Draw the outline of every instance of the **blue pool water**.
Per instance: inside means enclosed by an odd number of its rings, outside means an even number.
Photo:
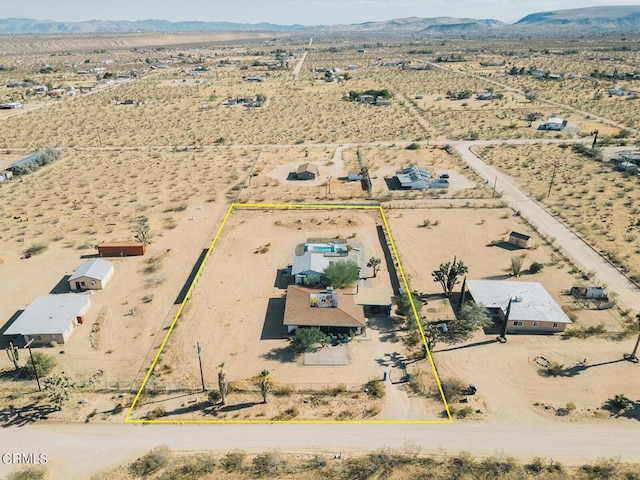
[[[335,252],[335,250],[334,246],[330,245],[313,245],[315,246],[311,246],[311,248],[313,252],[322,253],[331,253]]]

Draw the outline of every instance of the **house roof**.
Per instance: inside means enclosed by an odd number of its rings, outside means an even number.
[[[296,172],[297,174],[307,172],[311,173],[316,174],[318,170],[318,168],[316,164],[309,162],[307,162],[300,165],[299,166]]]
[[[365,327],[365,319],[362,307],[355,304],[355,296],[342,290],[334,290],[333,294],[337,299],[337,307],[311,307],[311,296],[326,293],[321,290],[307,288],[291,284],[287,289],[284,319],[284,325],[300,326],[357,327]]]
[[[486,280],[467,280],[466,285],[475,302],[491,309],[499,308],[505,313],[510,299],[512,299],[509,321],[522,321],[526,320],[533,321],[554,322],[568,324],[573,323],[539,282],[529,282]]]
[[[305,272],[311,272],[322,273],[326,267],[330,264],[333,259],[332,257],[327,257],[320,253],[315,253],[307,250],[303,255],[294,257],[291,274],[294,275]]]
[[[417,166],[411,166],[400,171],[402,172],[395,174],[403,187],[422,188],[428,188],[430,183],[430,175],[425,169]]]
[[[565,120],[562,118],[556,117],[552,117],[548,119],[546,123],[549,124],[560,124],[560,125],[564,124]]]
[[[103,281],[113,269],[113,263],[102,259],[94,259],[83,263],[71,276],[68,281],[71,281],[83,277],[87,277],[93,279]]]
[[[525,234],[513,231],[510,233],[510,237],[513,237],[524,240],[529,240],[531,237]]]
[[[4,333],[4,335],[30,335],[53,334],[61,334],[65,332],[69,326],[90,302],[90,295],[72,294],[62,294],[58,295],[37,297],[12,324]]]

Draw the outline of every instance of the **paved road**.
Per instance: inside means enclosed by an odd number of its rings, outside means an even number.
[[[226,451],[241,449],[250,452],[278,450],[285,452],[314,453],[342,453],[346,456],[388,447],[401,450],[404,445],[419,447],[422,453],[455,453],[466,451],[478,456],[509,455],[527,461],[537,456],[568,464],[575,464],[592,461],[608,453],[624,461],[640,462],[639,433],[637,422],[575,424],[559,421],[548,424],[543,420],[533,428],[529,425],[493,425],[475,421],[455,423],[451,425],[168,425],[40,425],[25,427],[12,427],[0,431],[1,452],[47,453],[52,478],[83,479],[119,464],[131,461],[161,443],[177,450],[211,450]],[[0,475],[15,467],[0,464]],[[606,441],[602,436],[606,428]]]
[[[640,290],[636,287],[622,274],[602,257],[588,244],[557,219],[550,214],[538,203],[525,195],[513,182],[510,177],[482,160],[471,151],[469,147],[480,144],[476,142],[452,142],[452,144],[461,155],[465,162],[492,185],[496,182],[498,192],[502,193],[502,200],[506,201],[511,207],[517,210],[543,233],[550,237],[555,237],[555,244],[581,269],[586,272],[593,271],[597,272],[595,277],[602,283],[606,283],[609,289],[618,293],[620,305],[636,311],[640,310]]]

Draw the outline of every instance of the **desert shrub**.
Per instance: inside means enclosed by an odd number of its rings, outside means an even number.
[[[539,273],[544,268],[544,264],[539,262],[533,261],[535,262],[532,262],[529,268],[529,273],[534,274]]]
[[[525,470],[534,474],[538,474],[542,473],[545,468],[545,462],[542,458],[538,457],[535,457],[529,464],[525,464],[524,467]]]
[[[7,476],[7,480],[45,480],[49,478],[48,470],[46,467],[40,466],[36,467],[30,466],[25,468],[18,471],[12,473]]]
[[[455,411],[455,416],[459,419],[463,419],[470,415],[474,413],[474,409],[471,406],[467,405],[462,408],[458,410]],[[451,413],[454,414],[453,410]]]
[[[420,149],[420,144],[419,144],[415,142],[412,143],[406,147],[406,149],[411,150],[416,150]]]
[[[460,400],[463,396],[462,392],[469,386],[460,379],[455,377],[440,380],[441,384],[445,397],[448,402],[456,402]],[[434,394],[435,397],[440,398],[440,393],[436,391]]]
[[[281,469],[284,461],[277,452],[261,453],[252,459],[252,468],[254,475],[259,478],[276,475]]]
[[[295,393],[296,389],[294,385],[290,384],[283,384],[285,385],[280,385],[278,386],[272,391],[273,395],[278,396],[289,396]]]
[[[617,477],[617,473],[620,465],[615,461],[610,459],[599,459],[596,463],[584,465],[580,467],[581,471],[588,475],[586,478],[597,480],[612,478]]]
[[[207,397],[209,402],[215,405],[216,404],[221,400],[221,395],[218,390],[213,390],[209,392]]]
[[[235,452],[230,452],[225,455],[221,462],[223,467],[225,471],[230,472],[239,472],[243,470],[244,466],[244,462],[246,458],[246,453],[242,451],[233,451]]]
[[[552,361],[550,362],[549,362],[546,368],[545,373],[550,376],[557,376],[562,374],[564,370],[564,365],[559,363],[559,362]]]
[[[170,451],[167,445],[162,445],[153,449],[148,453],[135,461],[129,466],[129,470],[132,475],[139,477],[148,475],[156,471],[165,465],[166,465],[170,457]]]
[[[576,328],[568,330],[563,335],[568,338],[576,337],[579,338],[587,338],[595,335],[602,334],[606,332],[606,327],[604,324],[592,325],[594,326]],[[571,315],[568,316],[571,318]]]
[[[23,373],[26,378],[33,379],[36,377],[36,372],[40,378],[47,376],[53,369],[57,363],[54,357],[40,352],[35,352],[33,355],[33,362],[30,357],[24,369]]]
[[[512,472],[517,469],[517,464],[513,458],[509,457],[503,459],[494,457],[488,457],[480,462],[478,469],[484,474],[485,478],[499,478]]]
[[[368,394],[374,397],[379,398],[384,398],[386,392],[385,385],[382,381],[376,380],[370,380],[365,387]]]
[[[623,394],[617,394],[607,401],[607,406],[610,410],[617,411],[625,409],[629,406],[631,402],[629,398],[628,398]]]
[[[38,243],[40,244],[35,244],[30,247],[23,252],[27,256],[34,256],[42,253],[47,250],[48,246],[45,244]]]
[[[150,420],[154,420],[161,417],[165,416],[166,412],[165,408],[162,406],[158,406],[146,415],[146,419]]]

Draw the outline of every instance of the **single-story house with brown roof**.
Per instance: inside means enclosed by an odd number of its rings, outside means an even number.
[[[283,325],[287,326],[288,334],[300,327],[317,327],[326,333],[346,333],[353,332],[358,335],[362,333],[365,326],[365,320],[363,308],[356,304],[354,294],[349,290],[334,290],[330,288],[323,290],[308,288],[297,285],[290,285],[287,290]]]

